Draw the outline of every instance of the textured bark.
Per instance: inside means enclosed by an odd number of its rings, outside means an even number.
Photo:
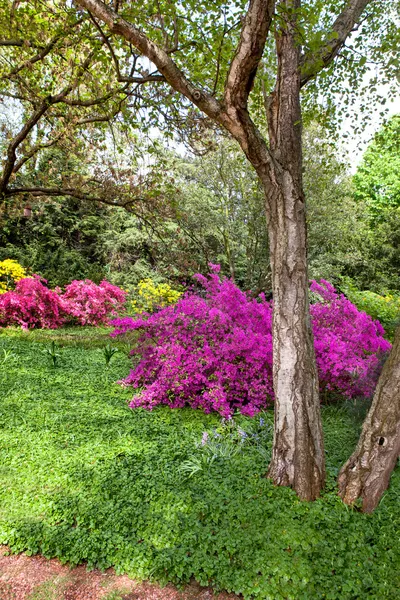
[[[267,212],[269,216],[269,232],[274,301],[273,332],[275,415],[273,454],[268,474],[276,484],[293,486],[300,498],[311,500],[317,498],[325,480],[325,464],[322,428],[320,414],[318,381],[312,332],[309,313],[305,203],[302,184],[301,114],[300,101],[300,49],[296,39],[296,24],[288,19],[284,27],[277,33],[276,42],[278,61],[277,84],[269,104],[268,117],[270,149],[277,165],[266,188]]]
[[[356,450],[342,468],[338,479],[340,496],[346,504],[351,504],[360,498],[363,512],[372,512],[378,504],[383,493],[388,487],[391,474],[397,462],[400,452],[400,327],[397,331],[395,341],[390,355],[383,368],[374,396],[372,405],[363,425],[362,432]]]

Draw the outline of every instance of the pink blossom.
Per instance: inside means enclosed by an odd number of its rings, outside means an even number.
[[[53,329],[60,327],[67,322],[76,322],[82,325],[97,325],[107,323],[111,315],[115,316],[123,309],[126,298],[126,292],[106,281],[102,281],[99,285],[89,280],[72,282],[67,286],[64,295],[59,287],[51,291],[46,285],[47,281],[36,275],[31,278],[24,278],[17,282],[15,290],[0,295],[0,326],[18,325],[26,329],[37,327]]]

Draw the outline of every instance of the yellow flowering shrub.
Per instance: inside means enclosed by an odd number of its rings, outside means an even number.
[[[0,261],[0,295],[14,288],[15,283],[21,279],[27,277],[26,271],[19,263],[12,259],[5,259],[4,261]]]
[[[152,312],[159,307],[163,308],[164,307],[176,303],[182,294],[182,292],[173,289],[169,284],[163,283],[157,284],[151,278],[146,278],[139,282],[134,293],[135,298],[131,303],[134,313],[148,312]]]

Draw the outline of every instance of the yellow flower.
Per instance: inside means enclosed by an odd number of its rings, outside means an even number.
[[[12,259],[5,259],[4,261],[0,261],[0,294],[13,289],[16,282],[26,277],[27,275],[25,270],[19,263]]]
[[[153,312],[158,307],[162,308],[176,302],[182,294],[181,292],[172,289],[170,285],[165,283],[157,284],[149,278],[145,278],[138,283],[136,290],[136,299],[132,301],[132,307],[135,312]]]

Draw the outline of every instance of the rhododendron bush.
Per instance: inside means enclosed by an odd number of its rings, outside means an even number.
[[[67,315],[74,318],[80,325],[95,325],[104,324],[108,322],[110,315],[115,315],[123,309],[126,300],[127,292],[114,285],[104,280],[98,285],[87,279],[83,281],[73,280],[66,288],[62,298]]]
[[[0,326],[17,325],[26,328],[40,327],[53,329],[62,326],[65,320],[65,314],[62,299],[56,291],[51,290],[45,285],[46,281],[38,276],[20,279],[16,284],[15,290],[6,292],[0,295]]]
[[[98,325],[108,323],[110,316],[115,316],[123,309],[127,293],[104,280],[98,285],[89,280],[71,282],[67,287],[64,294],[60,288],[51,291],[46,285],[47,281],[36,275],[31,278],[25,278],[18,281],[14,291],[10,291],[0,295],[0,326],[17,325],[27,328],[37,327],[55,329],[67,323],[77,323],[83,325]]]
[[[261,294],[256,300],[240,290],[231,280],[218,278],[218,267],[213,266],[214,272],[207,278],[200,275],[195,276],[205,292],[202,296],[189,291],[173,306],[169,306],[152,315],[143,314],[139,319],[124,318],[113,321],[115,327],[114,336],[139,331],[139,343],[131,354],[137,355],[136,366],[122,383],[139,389],[129,406],[151,409],[158,404],[166,404],[172,407],[182,407],[187,404],[195,408],[202,408],[205,412],[216,411],[228,418],[237,409],[243,414],[252,415],[273,401],[272,370],[272,304]],[[364,313],[359,312],[355,306],[343,296],[338,295],[328,282],[323,281],[319,284],[313,281],[312,288],[321,301],[311,306],[317,360],[321,389],[338,392],[350,398],[361,395],[370,396],[378,377],[382,357],[390,348],[390,343],[383,338],[384,331],[380,324]]]

